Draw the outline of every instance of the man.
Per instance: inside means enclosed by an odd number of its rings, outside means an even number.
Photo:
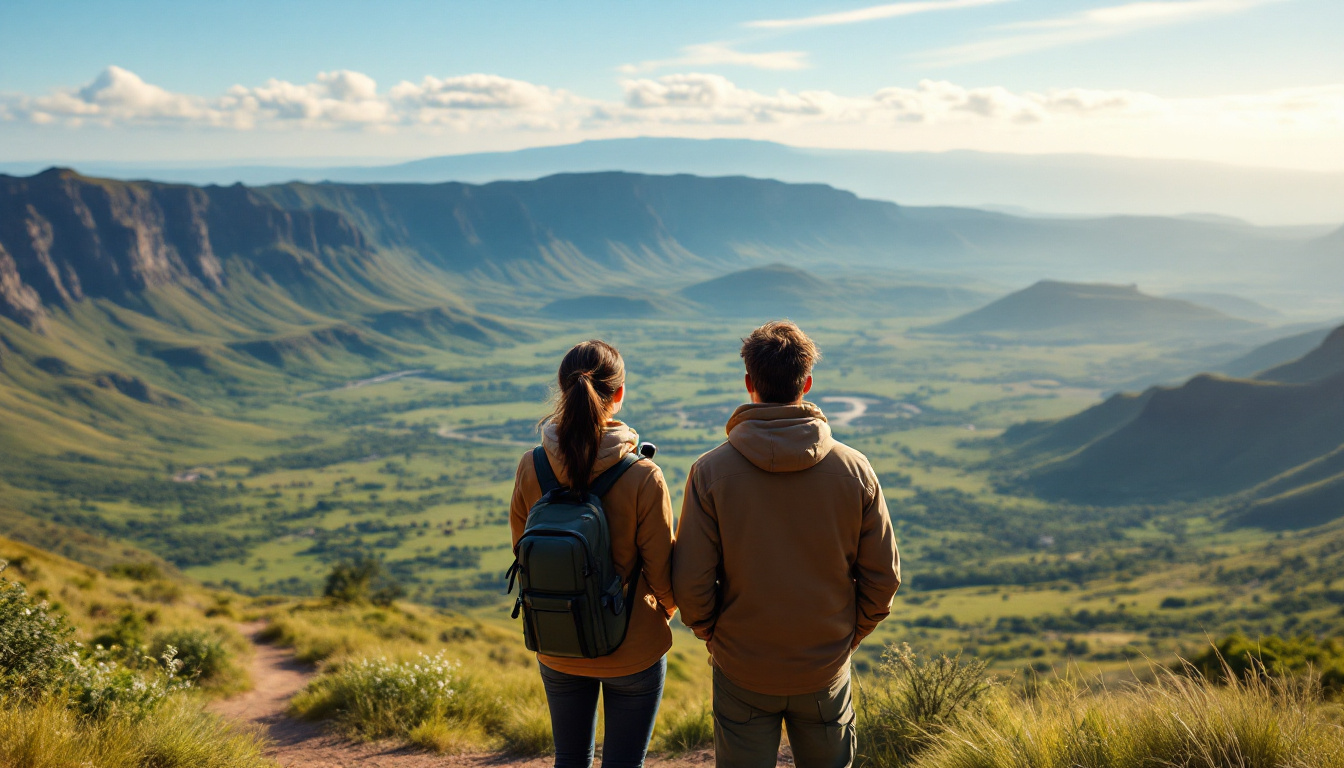
[[[700,457],[690,470],[673,556],[673,586],[683,621],[707,644],[714,668],[713,705],[717,765],[732,768],[774,768],[783,724],[787,729],[797,768],[844,768],[853,762],[856,741],[849,673],[850,653],[887,616],[901,577],[891,521],[875,474],[863,454],[833,440],[824,414],[802,397],[812,388],[811,369],[820,355],[815,345],[793,322],[781,321],[760,326],[745,339],[741,350],[751,402],[738,408],[727,424],[728,441]]]

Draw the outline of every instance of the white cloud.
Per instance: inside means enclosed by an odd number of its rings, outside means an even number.
[[[670,68],[698,68],[725,65],[746,67],[765,70],[799,70],[809,67],[808,53],[803,51],[777,51],[752,53],[740,51],[725,43],[712,42],[687,46],[681,49],[682,56],[670,59],[645,61],[637,64],[622,65],[619,70],[627,74],[632,74]]]
[[[921,1],[885,4],[840,12],[788,19],[770,19],[747,22],[748,27],[768,29],[792,29],[852,24],[938,11],[953,10],[1002,3],[1011,0],[919,0]]]
[[[915,58],[925,66],[941,67],[986,61],[1122,35],[1146,28],[1197,21],[1203,19],[1240,12],[1280,0],[1148,0],[1121,5],[1093,9],[1068,16],[1016,23],[999,27],[1009,33],[979,41],[951,46],[919,55]]]
[[[564,94],[539,85],[493,75],[472,74],[441,79],[427,75],[418,85],[404,81],[391,89],[390,96],[395,101],[413,108],[436,110],[544,110],[554,108],[565,100]]]
[[[298,84],[274,78],[254,87],[235,85],[214,99],[168,91],[123,68],[110,66],[84,87],[59,89],[34,98],[20,94],[0,94],[0,121],[24,120],[41,125],[60,123],[77,126],[82,124],[159,126],[175,124],[243,130],[294,127],[334,129],[357,128],[388,130],[400,125],[429,124],[449,125],[468,131],[473,125],[488,126],[508,123],[482,115],[494,112],[552,113],[560,109],[578,107],[586,102],[562,90],[487,74],[474,74],[445,78],[426,77],[419,83],[403,82],[382,93],[374,80],[365,74],[345,69],[319,73],[313,82]],[[533,122],[540,128],[555,122]]]
[[[382,124],[393,120],[393,114],[387,101],[377,93],[376,82],[365,74],[346,70],[319,73],[316,82],[301,85],[274,79],[255,89],[235,85],[217,104],[217,108],[227,121],[238,127],[245,128],[261,123],[297,123],[312,127],[367,126]]]
[[[173,93],[144,81],[134,73],[117,66],[110,66],[83,88],[58,90],[30,100],[20,99],[17,109],[11,107],[11,111],[26,115],[36,123],[49,123],[62,120],[79,122],[90,120],[107,124],[145,119],[170,122],[212,120],[215,116],[202,98]]]
[[[120,68],[109,68],[87,85],[34,95],[0,93],[0,123],[26,123],[41,132],[48,126],[108,126],[132,131],[201,128],[218,133],[269,135],[278,143],[301,135],[305,147],[323,136],[398,135],[391,147],[430,146],[430,136],[455,135],[454,146],[497,147],[535,144],[537,134],[552,142],[625,135],[719,136],[768,139],[819,146],[927,150],[969,148],[990,151],[1071,151],[1199,157],[1237,162],[1271,163],[1273,157],[1291,158],[1293,164],[1344,166],[1344,83],[1253,93],[1191,98],[1168,98],[1138,91],[1073,88],[1026,91],[994,86],[976,87],[932,79],[853,96],[826,90],[752,90],[716,73],[691,72],[621,80],[622,97],[616,100],[587,98],[562,89],[486,74],[426,78],[380,90],[374,80],[358,72],[332,70],[303,85],[274,79],[255,87],[236,86],[217,98],[173,93]]]
[[[712,74],[691,73],[671,75],[655,79],[626,80],[621,84],[625,93],[626,119],[667,121],[672,123],[693,122],[728,123],[772,122],[792,117],[820,117],[843,114],[843,104],[853,101],[826,91],[806,91],[794,93],[782,89],[771,95],[740,88],[723,76]]]

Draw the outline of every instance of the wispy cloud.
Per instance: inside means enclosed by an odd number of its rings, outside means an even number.
[[[861,8],[855,10],[788,19],[769,19],[747,22],[745,26],[764,29],[789,29],[845,25],[925,13],[982,6],[1007,2],[1012,0],[919,0],[910,2],[892,3]]]
[[[619,69],[622,73],[633,74],[671,68],[700,68],[725,65],[746,67],[767,70],[799,70],[809,67],[808,53],[804,51],[743,52],[736,49],[729,43],[712,42],[687,46],[681,49],[681,55],[673,58],[622,65]]]
[[[998,28],[1008,33],[984,40],[942,48],[915,56],[924,66],[949,66],[986,61],[1117,36],[1148,28],[1198,21],[1207,18],[1237,13],[1267,4],[1286,0],[1147,0],[1127,4],[1094,9],[1067,16],[1011,24]]]

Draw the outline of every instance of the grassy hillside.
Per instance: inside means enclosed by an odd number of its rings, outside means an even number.
[[[233,626],[240,606],[235,596],[205,590],[153,561],[114,564],[101,571],[7,538],[0,538],[0,745],[0,763],[17,768],[59,768],[78,764],[98,768],[268,768],[259,737],[204,712],[205,699],[244,689],[250,684],[244,665],[249,648]]]
[[[1236,378],[1251,378],[1264,371],[1298,359],[1320,346],[1334,328],[1324,327],[1287,336],[1261,345],[1231,360],[1216,365],[1215,371]]]
[[[1276,528],[1313,526],[1344,513],[1339,496],[1344,469],[1337,457],[1344,434],[1344,329],[1336,329],[1315,349],[1295,361],[1265,371],[1252,380],[1199,375],[1177,388],[1153,388],[1140,395],[1118,395],[1080,414],[1051,423],[1032,423],[1008,429],[1001,440],[1010,449],[1005,461],[1025,471],[1017,482],[1047,497],[1113,504],[1214,498],[1248,494],[1250,509],[1237,519]]]
[[[1333,330],[1315,349],[1298,359],[1272,368],[1262,372],[1255,377],[1260,380],[1287,383],[1307,383],[1320,382],[1344,375],[1344,327]]]

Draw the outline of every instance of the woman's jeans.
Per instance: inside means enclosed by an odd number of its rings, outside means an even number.
[[[604,695],[605,735],[602,761],[604,768],[638,768],[643,765],[654,726],[662,694],[666,672],[666,657],[645,670],[623,677],[601,678],[571,675],[539,665],[548,701],[556,750],[554,768],[588,768],[593,764],[599,688]]]

